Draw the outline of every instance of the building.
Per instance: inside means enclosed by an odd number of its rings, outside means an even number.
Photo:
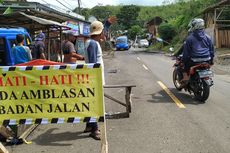
[[[161,17],[157,16],[153,18],[153,19],[146,23],[146,27],[148,30],[148,32],[154,36],[157,36],[158,34],[158,29],[159,25],[163,22],[163,19]]]
[[[229,13],[230,7],[230,0],[223,0],[213,5],[206,8],[202,13],[203,17],[205,21],[206,28],[206,32],[210,35],[217,49],[218,48],[230,48],[230,11]]]

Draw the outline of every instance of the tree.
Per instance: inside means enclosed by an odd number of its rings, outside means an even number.
[[[111,14],[112,16],[112,11],[106,6],[96,6],[92,8],[90,14],[96,17],[98,20],[103,21],[109,17]]]
[[[129,39],[135,40],[136,36],[142,36],[144,33],[142,29],[139,25],[135,25],[131,27],[128,31],[128,35]]]
[[[131,26],[136,24],[136,20],[138,16],[140,9],[140,7],[135,5],[125,5],[127,6],[123,6],[120,10],[121,11],[117,14],[118,22],[118,23],[122,25],[127,29],[131,28]]]
[[[176,34],[175,29],[171,24],[167,23],[162,23],[159,27],[159,34],[162,39],[166,41],[170,42]]]
[[[86,19],[88,19],[90,15],[90,9],[86,8],[83,8],[81,11],[81,15],[85,16]]]

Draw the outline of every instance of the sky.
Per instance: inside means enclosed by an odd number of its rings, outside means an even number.
[[[126,5],[130,4],[139,5],[144,5],[148,6],[161,5],[164,0],[81,0],[81,6],[85,8],[91,8],[97,5],[117,5],[121,4]],[[78,4],[77,0],[27,0],[33,2],[37,2],[48,5],[48,4],[55,5],[62,8],[68,9],[72,9],[72,10],[78,6]]]

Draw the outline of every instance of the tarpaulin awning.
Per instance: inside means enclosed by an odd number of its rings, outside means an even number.
[[[37,30],[35,29],[40,29],[44,28],[48,26],[55,27],[67,27],[58,22],[46,19],[43,18],[30,15],[27,14],[23,12],[14,12],[16,13],[8,14],[4,14],[0,15],[0,25],[20,26],[28,29],[32,29]]]
[[[26,63],[18,64],[15,66],[31,66],[46,65],[66,65],[63,63],[50,61],[48,60],[36,59],[38,60],[33,60]]]

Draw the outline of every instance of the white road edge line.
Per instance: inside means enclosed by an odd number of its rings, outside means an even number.
[[[137,58],[140,62],[141,59],[138,57]]]
[[[142,67],[143,65],[144,69],[149,70],[147,67],[147,65],[146,67],[143,63]]]

